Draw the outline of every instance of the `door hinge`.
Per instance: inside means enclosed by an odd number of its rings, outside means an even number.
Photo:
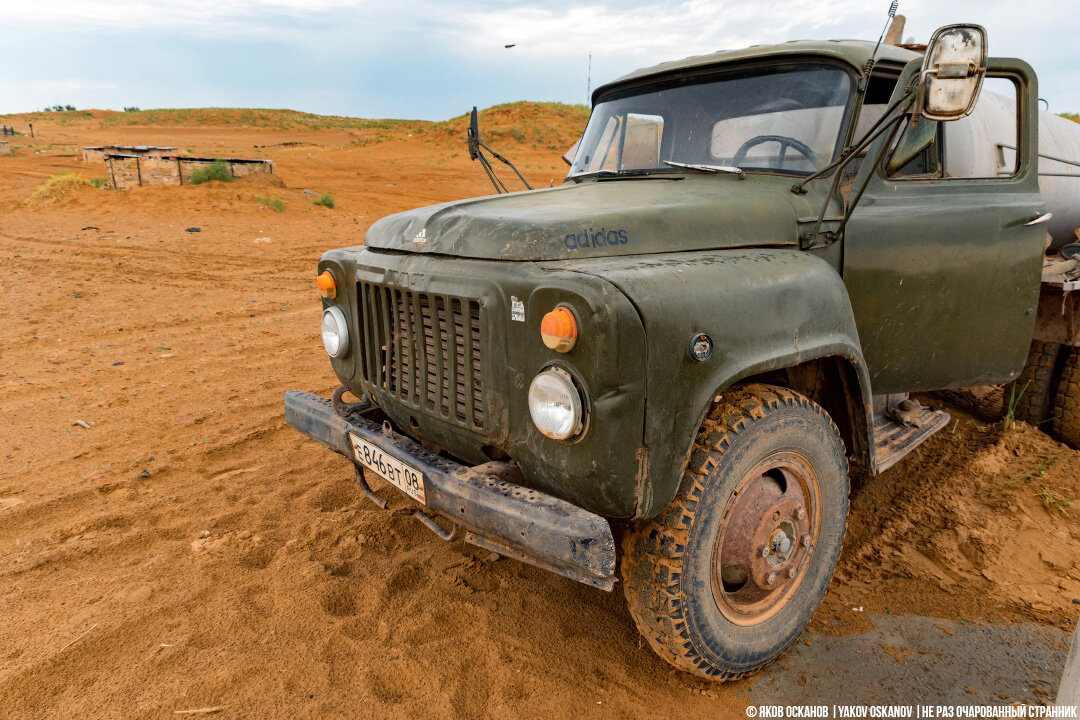
[[[828,246],[838,239],[837,233],[831,231],[824,231],[817,233],[807,233],[800,236],[799,241],[800,249],[806,250]]]

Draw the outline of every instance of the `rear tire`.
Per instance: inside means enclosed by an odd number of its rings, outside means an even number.
[[[1053,436],[1073,448],[1080,448],[1080,348],[1066,347],[1063,352],[1064,358],[1054,397],[1051,423]]]
[[[1032,343],[1027,360],[1020,376],[1012,383],[1004,389],[1003,414],[1008,415],[1010,403],[1013,403],[1013,418],[1038,427],[1051,417],[1053,404],[1055,399],[1055,388],[1060,371],[1064,353],[1062,344],[1036,340]]]
[[[848,505],[848,471],[845,448],[835,424],[821,406],[786,388],[756,384],[728,390],[711,409],[697,437],[676,499],[658,517],[633,525],[623,538],[621,572],[629,608],[638,627],[656,653],[678,669],[715,680],[731,680],[750,674],[780,655],[798,638],[824,595],[840,552]]]

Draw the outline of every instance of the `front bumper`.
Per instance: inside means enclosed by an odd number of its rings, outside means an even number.
[[[328,400],[307,392],[287,391],[284,400],[286,421],[299,432],[355,462],[349,437],[350,432],[381,448],[384,452],[417,468],[423,473],[426,489],[426,509],[465,529],[466,541],[581,582],[609,591],[614,587],[615,549],[611,527],[603,517],[541,492],[509,483],[461,464],[430,453],[413,440],[397,433],[386,433],[380,423],[357,411],[339,415]]]

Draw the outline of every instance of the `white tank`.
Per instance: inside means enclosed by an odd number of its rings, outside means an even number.
[[[946,169],[952,177],[990,177],[1011,175],[1015,164],[1016,130],[1016,109],[1014,100],[984,89],[972,114],[966,118],[945,124]],[[1045,226],[1053,240],[1052,247],[1057,248],[1064,244],[1077,241],[1076,231],[1080,226],[1080,166],[1067,164],[1051,158],[1059,158],[1080,164],[1080,124],[1041,110],[1039,114],[1040,191],[1053,217]],[[1063,173],[1077,177],[1054,176],[1045,173]]]

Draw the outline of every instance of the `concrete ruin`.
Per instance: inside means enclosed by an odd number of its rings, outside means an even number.
[[[190,185],[192,175],[196,170],[220,160],[226,164],[233,178],[256,174],[273,174],[275,170],[275,161],[266,159],[213,158],[201,158],[170,155],[142,155],[130,153],[104,153],[104,159],[108,172],[108,185],[114,189],[125,190],[133,187],[155,185]]]
[[[14,128],[10,126],[0,126],[0,136],[13,136],[16,134]]]
[[[124,154],[142,157],[159,157],[176,153],[177,148],[173,146],[161,146],[139,145],[130,146],[122,145],[107,145],[105,146],[83,146],[82,151],[82,161],[87,162],[105,162],[106,154]]]
[[[0,155],[12,155],[12,149],[9,141],[4,140],[0,140]]]

